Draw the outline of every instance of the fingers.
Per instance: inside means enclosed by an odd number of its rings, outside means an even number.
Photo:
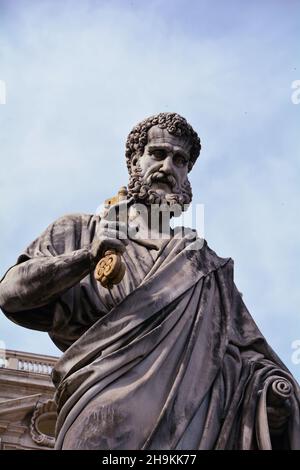
[[[120,222],[108,221],[104,219],[100,223],[97,230],[97,236],[100,238],[110,236],[108,237],[126,240],[129,238],[133,238],[137,234],[138,230],[138,226],[131,223],[130,225],[126,222]]]
[[[122,254],[125,252],[126,248],[126,247],[123,241],[116,239],[106,239],[108,240],[104,240],[102,244],[102,254],[105,255],[105,252],[109,250],[113,250],[120,254]]]
[[[128,238],[126,233],[118,231],[119,230],[109,229],[104,229],[99,234],[99,238],[102,239],[112,239],[121,240],[126,244],[128,244]]]
[[[133,198],[129,198],[131,199],[122,200],[115,204],[111,205],[107,213],[106,214],[104,219],[111,221],[115,221],[119,218],[121,220],[127,220],[127,214],[128,208]]]
[[[90,250],[90,254],[92,258],[93,262],[97,262],[104,256],[106,251],[113,250],[122,255],[126,248],[127,241],[118,239],[113,236],[108,237],[103,237],[94,239],[91,246]]]
[[[123,232],[126,233],[128,224],[126,223],[128,222],[118,221],[109,221],[105,219],[102,219],[99,224],[99,226],[98,230],[109,229],[118,229],[118,230]]]
[[[127,224],[113,223],[108,223],[102,223],[99,227],[97,231],[97,236],[99,239],[106,238],[118,239],[126,241],[128,238],[128,229]]]
[[[106,251],[110,250],[114,250],[120,254],[123,254],[128,243],[128,223],[127,210],[132,198],[131,199],[123,200],[111,206],[108,211],[105,217],[101,219],[96,232],[96,236],[91,247],[91,254],[93,259],[98,260],[103,257]]]

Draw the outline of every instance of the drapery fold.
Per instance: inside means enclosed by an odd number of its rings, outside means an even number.
[[[257,438],[257,433],[262,427],[257,411],[257,406],[267,384],[275,378],[281,377],[290,383],[293,391],[290,400],[291,414],[287,431],[275,442],[278,447],[300,449],[299,386],[263,337],[244,304],[240,294],[234,284],[232,259],[219,258],[204,242],[201,249],[196,249],[196,235],[192,239],[190,234],[184,238],[173,238],[165,243],[159,252],[150,252],[143,244],[130,240],[123,258],[127,268],[123,281],[109,291],[96,283],[91,273],[48,305],[29,312],[6,314],[17,323],[47,331],[58,346],[65,351],[53,372],[53,380],[57,388],[56,397],[59,410],[56,449],[252,449],[261,448],[263,440]],[[86,247],[91,243],[99,221],[97,217],[77,215],[54,224],[19,258],[19,263],[42,256],[52,256]],[[63,245],[68,238],[68,246]],[[263,431],[269,433],[268,427]]]
[[[290,422],[299,422],[299,402],[298,387],[279,359],[267,344],[248,312],[233,282],[233,260],[218,258],[206,245],[199,251],[187,249],[189,243],[181,240],[176,243],[185,244],[185,249],[181,246],[176,257],[166,258],[165,265],[158,270],[80,338],[66,354],[76,360],[75,368],[64,367],[66,356],[56,369],[59,384],[57,396],[61,409],[58,430],[57,448],[140,449],[259,449],[259,443],[256,437],[256,410],[258,399],[266,381],[271,376],[280,374],[293,382],[294,392],[293,413]],[[299,429],[296,424],[287,445],[285,438],[283,445],[300,448]],[[88,354],[77,370],[77,359],[86,349]],[[184,265],[185,276],[179,275]],[[96,355],[92,359],[91,350]]]

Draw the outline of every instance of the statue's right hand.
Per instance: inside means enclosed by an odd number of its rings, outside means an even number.
[[[123,254],[125,250],[128,243],[127,232],[127,223],[118,221],[110,221],[102,218],[99,225],[94,239],[91,245],[90,252],[92,262],[96,264],[104,255],[107,250],[115,250],[118,254]]]

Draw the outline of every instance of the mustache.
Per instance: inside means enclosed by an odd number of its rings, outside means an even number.
[[[166,183],[167,184],[173,189],[173,188],[177,187],[177,182],[174,176],[170,174],[167,174],[161,171],[155,171],[149,175],[146,179],[146,183],[150,185],[154,182]]]
[[[172,205],[173,203],[178,204],[184,209],[184,205],[189,205],[192,199],[192,189],[188,178],[181,184],[179,184],[173,175],[166,174],[162,171],[152,171],[150,175],[149,174],[144,176],[141,168],[137,166],[129,175],[128,192],[129,197],[133,197],[137,201],[145,201],[146,205],[166,203]],[[176,187],[172,187],[172,194],[167,194],[163,196],[151,188],[151,184],[154,177],[162,178],[166,178],[170,185],[174,182]]]

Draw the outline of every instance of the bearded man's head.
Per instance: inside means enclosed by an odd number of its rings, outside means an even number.
[[[133,197],[135,201],[147,204],[166,204],[170,205],[177,204],[183,209],[191,202],[192,198],[191,186],[187,176],[199,155],[201,147],[200,140],[197,134],[184,118],[175,113],[162,113],[150,117],[135,126],[128,136],[126,144],[126,159],[130,178],[128,186],[128,195]]]

